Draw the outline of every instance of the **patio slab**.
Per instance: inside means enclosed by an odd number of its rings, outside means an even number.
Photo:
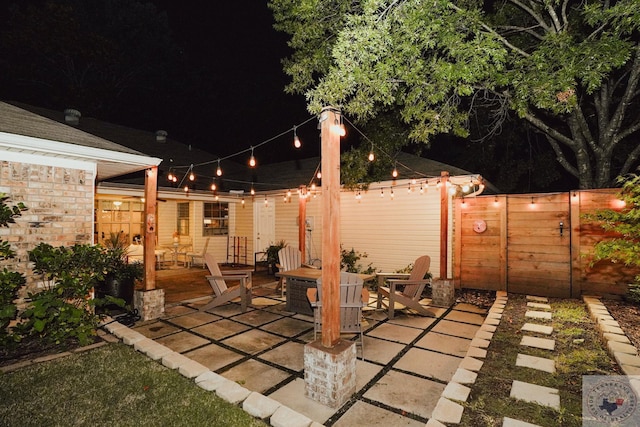
[[[296,378],[295,380],[285,385],[267,396],[271,398],[294,411],[319,423],[323,423],[331,417],[335,413],[335,409],[329,407],[321,404],[305,396],[305,384],[304,380],[300,378]]]
[[[301,372],[304,368],[304,344],[293,342],[288,342],[260,355],[260,359],[282,366],[297,372]]]
[[[178,327],[161,321],[154,321],[154,322],[135,327],[134,330],[142,334],[151,339],[155,339],[164,336],[172,334],[181,330]]]
[[[218,321],[197,327],[192,329],[194,332],[215,340],[220,340],[228,337],[251,329],[250,326],[227,319],[223,319]]]
[[[538,319],[551,320],[552,318],[552,313],[548,312],[544,312],[535,310],[527,310],[525,313],[525,317],[530,318]]]
[[[547,406],[557,410],[560,410],[560,403],[559,390],[553,388],[541,386],[524,382],[513,380],[510,396],[516,399],[538,404],[543,406]]]
[[[472,339],[480,328],[479,325],[462,323],[448,320],[441,320],[431,331],[448,335],[451,335],[464,338]]]
[[[185,315],[174,317],[167,321],[178,326],[189,329],[208,323],[221,319],[219,318],[221,317],[204,312],[194,312]]]
[[[540,338],[528,336],[523,336],[521,340],[520,345],[549,350],[555,350],[555,340],[551,339]]]
[[[395,342],[399,342],[407,345],[420,335],[423,331],[416,328],[403,326],[387,323],[385,323],[368,332],[367,335]]]
[[[522,331],[539,333],[547,335],[550,335],[553,331],[553,327],[551,326],[537,324],[531,323],[525,323],[521,328]]]
[[[461,358],[449,355],[437,353],[433,351],[411,348],[393,367],[408,372],[416,373],[423,376],[436,379],[445,382],[450,381],[459,365],[462,360]]]
[[[288,378],[290,374],[255,360],[247,360],[221,373],[226,378],[237,383],[251,391],[262,393]]]
[[[386,365],[401,351],[405,348],[405,345],[395,343],[365,335],[364,338],[364,353],[365,359],[371,361]]]
[[[525,367],[542,371],[550,373],[556,373],[555,361],[551,359],[538,357],[524,354],[517,354],[516,365],[517,366]]]
[[[303,332],[313,329],[313,324],[305,321],[286,317],[267,324],[260,327],[260,329],[273,333],[289,337],[296,336]]]
[[[366,420],[366,425],[374,427],[400,426],[415,427],[424,427],[424,423],[408,418],[371,404],[361,401],[357,401],[353,406],[346,411],[333,426],[338,427],[344,427],[363,426],[363,420]]]
[[[480,325],[484,322],[485,316],[475,313],[471,313],[453,310],[445,316],[445,319],[458,322]]]
[[[157,342],[179,353],[182,353],[190,350],[210,343],[210,341],[186,331],[183,331],[156,339]]]
[[[232,337],[222,340],[221,342],[231,347],[250,354],[254,354],[272,347],[286,339],[263,331],[253,329]]]
[[[391,324],[416,328],[424,330],[433,324],[437,320],[434,318],[415,315],[400,314],[391,319],[387,323]],[[383,317],[386,318],[386,315]]]
[[[440,396],[444,390],[446,385],[391,370],[379,380],[364,395],[364,397],[382,403],[395,402],[394,407],[401,409],[407,412],[421,416],[425,418],[430,418]]]
[[[200,363],[212,371],[217,371],[226,366],[243,358],[243,356],[235,352],[222,347],[216,344],[211,344],[184,354],[191,359]]]
[[[429,332],[414,345],[417,347],[434,350],[443,353],[460,357],[465,357],[471,342],[471,340],[469,339],[446,335],[433,332]]]
[[[282,318],[282,316],[274,313],[268,312],[261,310],[252,310],[233,317],[234,321],[243,323],[252,326],[257,327],[276,320]]]
[[[161,319],[168,319],[173,317],[182,315],[198,311],[193,308],[182,305],[175,305],[173,306],[165,306],[165,312]]]

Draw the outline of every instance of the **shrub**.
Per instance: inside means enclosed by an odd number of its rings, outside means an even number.
[[[593,262],[604,259],[609,259],[615,262],[621,262],[628,266],[640,268],[640,175],[633,174],[622,177],[618,177],[618,181],[622,186],[619,196],[625,203],[625,207],[620,211],[609,209],[599,210],[592,214],[583,216],[588,220],[599,222],[604,230],[617,233],[619,237],[596,243]],[[637,275],[634,283],[629,285],[628,298],[636,302],[640,302],[640,275]]]
[[[358,263],[362,258],[367,258],[368,255],[365,253],[361,253],[357,251],[353,248],[350,250],[346,250],[341,248],[341,270],[348,272],[355,273],[371,274],[376,271],[371,262],[364,270],[362,264]]]
[[[11,321],[16,319],[17,309],[14,302],[17,298],[17,294],[19,290],[26,282],[25,277],[20,273],[14,271],[10,271],[6,266],[0,272],[0,345],[5,345],[9,342],[19,340],[19,336],[9,329],[9,325]],[[5,194],[0,192],[0,227],[6,227],[15,222],[15,218],[21,216],[21,212],[28,208],[22,203],[11,205],[6,203],[11,199]],[[15,258],[15,253],[7,241],[0,240],[0,261],[5,261]]]

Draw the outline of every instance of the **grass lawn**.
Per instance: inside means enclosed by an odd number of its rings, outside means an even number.
[[[232,426],[265,426],[263,422],[252,417],[237,406],[229,404],[215,395],[196,386],[193,380],[188,379],[137,352],[130,347],[119,343],[110,343],[97,349],[29,366],[7,374],[0,374],[0,426]]]
[[[520,342],[523,334],[519,329],[529,320],[524,317],[526,310],[526,299],[521,295],[510,295],[502,319],[489,347],[487,357],[479,373],[478,380],[471,387],[471,394],[464,411],[461,426],[501,426],[503,417],[509,417],[545,427],[582,427],[582,375],[621,375],[619,368],[607,353],[594,323],[589,316],[584,303],[580,300],[549,299],[554,319],[545,323],[553,328],[553,334],[547,338],[555,339],[557,348],[553,351],[521,347]],[[561,407],[560,411],[508,397],[513,380],[559,389]],[[554,359],[556,363],[556,373],[552,374],[529,368],[516,367],[517,353],[524,353],[534,356]],[[544,323],[541,319],[532,323]]]

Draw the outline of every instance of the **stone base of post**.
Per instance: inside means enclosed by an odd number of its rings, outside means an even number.
[[[432,300],[431,305],[443,307],[448,307],[452,306],[455,302],[455,292],[453,283],[453,279],[434,279],[431,284],[432,290]]]
[[[150,320],[160,318],[164,313],[164,304],[165,302],[164,289],[153,289],[155,290],[141,291],[134,291],[134,308],[138,310],[138,314],[140,315],[142,320]]]
[[[356,390],[356,342],[341,340],[332,348],[326,348],[322,346],[321,339],[304,345],[304,362],[305,396],[331,408],[338,408],[348,401]]]

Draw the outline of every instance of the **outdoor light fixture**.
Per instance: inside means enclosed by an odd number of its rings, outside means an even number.
[[[384,196],[384,191],[381,187],[381,191],[380,196],[382,199]]]
[[[300,148],[301,146],[301,142],[298,136],[297,135],[296,130],[296,126],[293,127],[294,137],[294,147],[296,148]]]
[[[392,176],[393,178],[397,178],[398,176],[398,172],[396,167],[395,166],[392,172]]]
[[[394,192],[392,188],[390,191],[390,196],[392,200],[394,197]]]
[[[170,170],[167,176],[167,180],[169,181],[173,181],[174,176],[172,172],[170,171],[172,170]]]
[[[346,130],[342,122],[342,117],[340,114],[340,119],[336,118],[332,127],[333,131],[339,135],[341,137],[345,136],[346,134]]]
[[[255,167],[256,165],[256,160],[254,156],[254,148],[252,145],[251,150],[251,155],[249,161],[249,166],[251,167]]]
[[[211,190],[214,191],[218,188],[217,187],[215,183],[215,182],[211,184]]]
[[[420,194],[424,194],[424,190],[422,182],[420,185]]]
[[[242,207],[244,208],[245,204],[245,201],[244,196],[241,200]]]
[[[317,176],[317,179],[321,179],[322,178],[322,174],[320,170],[317,172],[316,178]]]
[[[266,195],[265,194],[264,202],[264,206],[267,207],[268,205],[268,200]]]
[[[371,162],[375,160],[375,156],[373,150],[371,151],[370,152],[368,156],[368,160]]]
[[[250,191],[250,193],[253,197],[255,194],[255,190],[252,184]]]
[[[218,159],[218,163],[216,171],[216,175],[219,176],[223,175],[222,174],[222,170],[220,164],[220,159]]]

